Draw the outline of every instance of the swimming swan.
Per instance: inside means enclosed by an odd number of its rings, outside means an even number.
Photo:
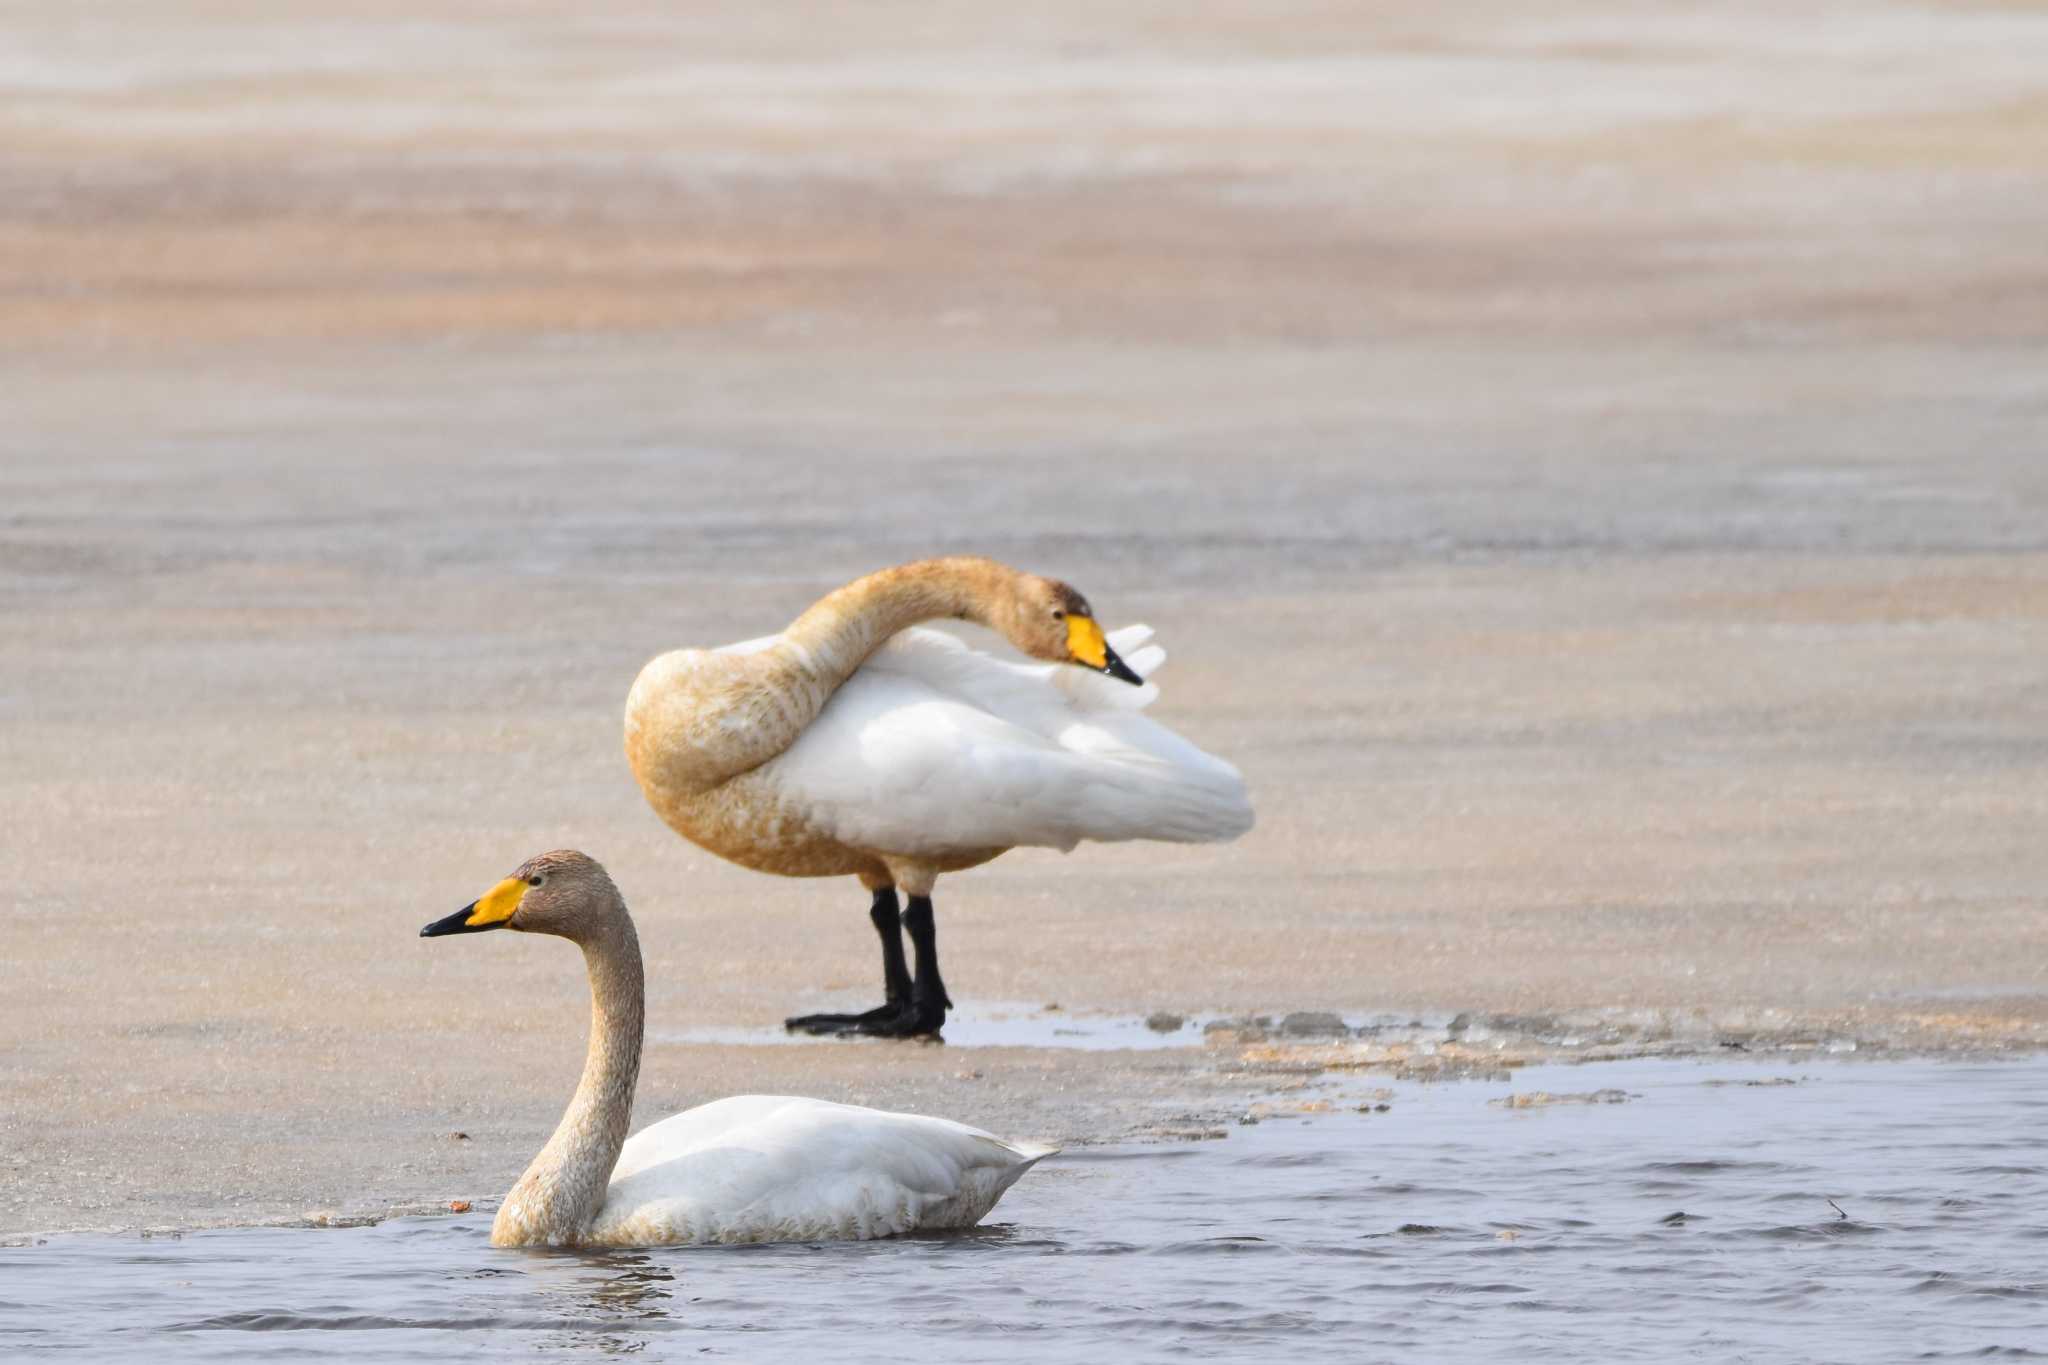
[[[938,1031],[951,1004],[939,973],[930,896],[938,874],[975,866],[1021,844],[1071,849],[1082,839],[1199,842],[1231,839],[1250,829],[1254,816],[1237,770],[1138,714],[1158,693],[1140,677],[1166,658],[1141,625],[1105,636],[1086,600],[1070,586],[980,558],[960,557],[913,562],[859,579],[819,600],[780,634],[719,648],[674,650],[649,661],[632,686],[625,712],[625,752],[646,799],[674,830],[713,853],[753,869],[790,876],[855,875],[871,893],[870,917],[881,940],[886,1004],[858,1015],[816,1014],[785,1021],[791,1030],[900,1036]],[[916,622],[952,617],[987,626],[1042,665],[994,657]],[[906,969],[901,940],[907,928],[917,955],[915,979]],[[896,888],[909,896],[899,924]]]
[[[563,936],[583,948],[592,989],[592,1029],[582,1080],[554,1134],[507,1195],[494,1220],[490,1241],[497,1246],[625,1246],[876,1238],[918,1229],[966,1227],[984,1217],[1008,1187],[1054,1148],[1008,1142],[956,1122],[801,1098],[754,1095],[732,1097],[694,1108],[626,1136],[642,1048],[645,985],[637,935],[621,896],[601,866],[581,852],[558,851],[534,857],[473,904],[420,930],[423,937],[507,929]]]

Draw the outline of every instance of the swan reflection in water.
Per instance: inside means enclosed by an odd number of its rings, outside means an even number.
[[[526,1253],[527,1273],[556,1328],[543,1338],[545,1349],[583,1351],[609,1356],[633,1354],[646,1350],[650,1332],[686,1327],[688,1319],[678,1312],[677,1277],[673,1270],[643,1253],[627,1251],[578,1252],[535,1249]]]
[[[1029,1249],[1054,1245],[1011,1223],[954,1229],[919,1230],[884,1242],[759,1244],[658,1251],[525,1249],[522,1268],[511,1273],[527,1275],[556,1325],[544,1340],[548,1349],[623,1356],[645,1351],[653,1335],[711,1325],[693,1321],[687,1306],[693,1301],[680,1293],[690,1257],[758,1256],[785,1260],[800,1256],[887,1256]]]

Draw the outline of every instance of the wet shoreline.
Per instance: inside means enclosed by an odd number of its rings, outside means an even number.
[[[1754,1013],[1739,1038],[1712,1029],[1684,1036],[1641,1017],[1617,1027],[1618,1010],[1536,1020],[1462,1012],[1447,1019],[1368,1014],[1348,1024],[1330,1011],[1218,1018],[1163,1031],[1154,1019],[1016,1006],[991,1006],[982,1017],[970,1001],[959,1041],[880,1042],[784,1038],[766,1044],[738,1030],[703,1030],[649,1041],[651,1059],[669,1048],[718,1048],[744,1067],[762,1048],[857,1062],[864,1050],[908,1052],[970,1087],[1013,1070],[1030,1076],[1033,1087],[1060,1092],[1060,1103],[1038,1110],[1070,1125],[1084,1116],[1101,1127],[1036,1133],[1071,1150],[1218,1140],[1265,1119],[1386,1110],[1391,1085],[1436,1084],[1476,1087],[1514,1085],[1531,1072],[1573,1076],[1570,1093],[1538,1096],[1538,1103],[1573,1103],[1612,1093],[1604,1077],[1640,1064],[1721,1067],[1963,1066],[2033,1061],[2048,1053],[2048,1041],[2005,1037],[1865,1036],[1790,1024],[1758,1029]],[[0,1228],[0,1246],[36,1245],[53,1236],[174,1236],[211,1229],[369,1227],[389,1219],[491,1211],[528,1154],[499,1150],[497,1184],[443,1180],[421,1185],[387,1203],[342,1197],[312,1208],[273,1196],[246,1214],[199,1220],[161,1217],[166,1210],[131,1209],[119,1222]],[[478,1152],[491,1135],[449,1129],[440,1143]],[[1080,1073],[1061,1067],[1063,1058],[1109,1064],[1106,1070]],[[1155,1036],[1134,1054],[1122,1036],[1135,1029]],[[849,1098],[890,1107],[897,1101],[863,1092]],[[1110,1088],[1136,1089],[1140,1104]]]

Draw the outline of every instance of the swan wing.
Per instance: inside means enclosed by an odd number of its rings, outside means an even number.
[[[1139,689],[1071,667],[998,659],[938,630],[904,631],[844,683],[796,743],[766,769],[783,796],[839,841],[880,851],[922,856],[1025,845],[1070,849],[1081,840],[1152,839],[1202,843],[1233,838],[1252,826],[1252,810],[1238,770],[1140,714],[1155,685]],[[1140,628],[1111,637],[1119,652],[1131,642],[1134,662],[1156,667],[1164,658]]]
[[[968,1226],[982,1218],[1012,1183],[1053,1148],[1011,1143],[957,1122],[794,1097],[742,1095],[694,1109],[650,1126],[627,1141],[589,1240],[609,1245],[873,1238],[923,1228]]]

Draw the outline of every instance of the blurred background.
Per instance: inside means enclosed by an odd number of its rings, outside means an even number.
[[[619,710],[638,665],[663,649],[761,635],[858,573],[935,552],[979,552],[1075,582],[1112,624],[1148,620],[1172,655],[1155,716],[1245,769],[1262,823],[1235,846],[1022,852],[940,888],[954,994],[1088,1009],[1617,1012],[1648,1027],[2014,1042],[2048,1037],[2048,369],[2048,4],[1738,3],[708,4],[193,2],[0,5],[0,441],[0,1063],[16,1211],[263,1199],[211,1174],[225,1159],[296,1163],[308,1183],[411,1140],[458,1086],[543,1133],[579,1051],[580,981],[554,953],[425,951],[411,936],[542,847],[580,845],[610,866],[644,925],[657,1024],[749,1027],[871,992],[871,934],[853,883],[779,881],[729,867],[675,839],[644,806],[619,753]],[[911,1103],[954,1073],[917,1050],[854,1048],[742,1058],[817,1093]],[[720,1094],[737,1063],[677,1044],[650,1053],[651,1106]],[[87,1120],[140,1153],[98,1163],[76,1136]],[[256,1094],[291,1155],[241,1132]],[[345,1105],[354,1142],[320,1138]]]

